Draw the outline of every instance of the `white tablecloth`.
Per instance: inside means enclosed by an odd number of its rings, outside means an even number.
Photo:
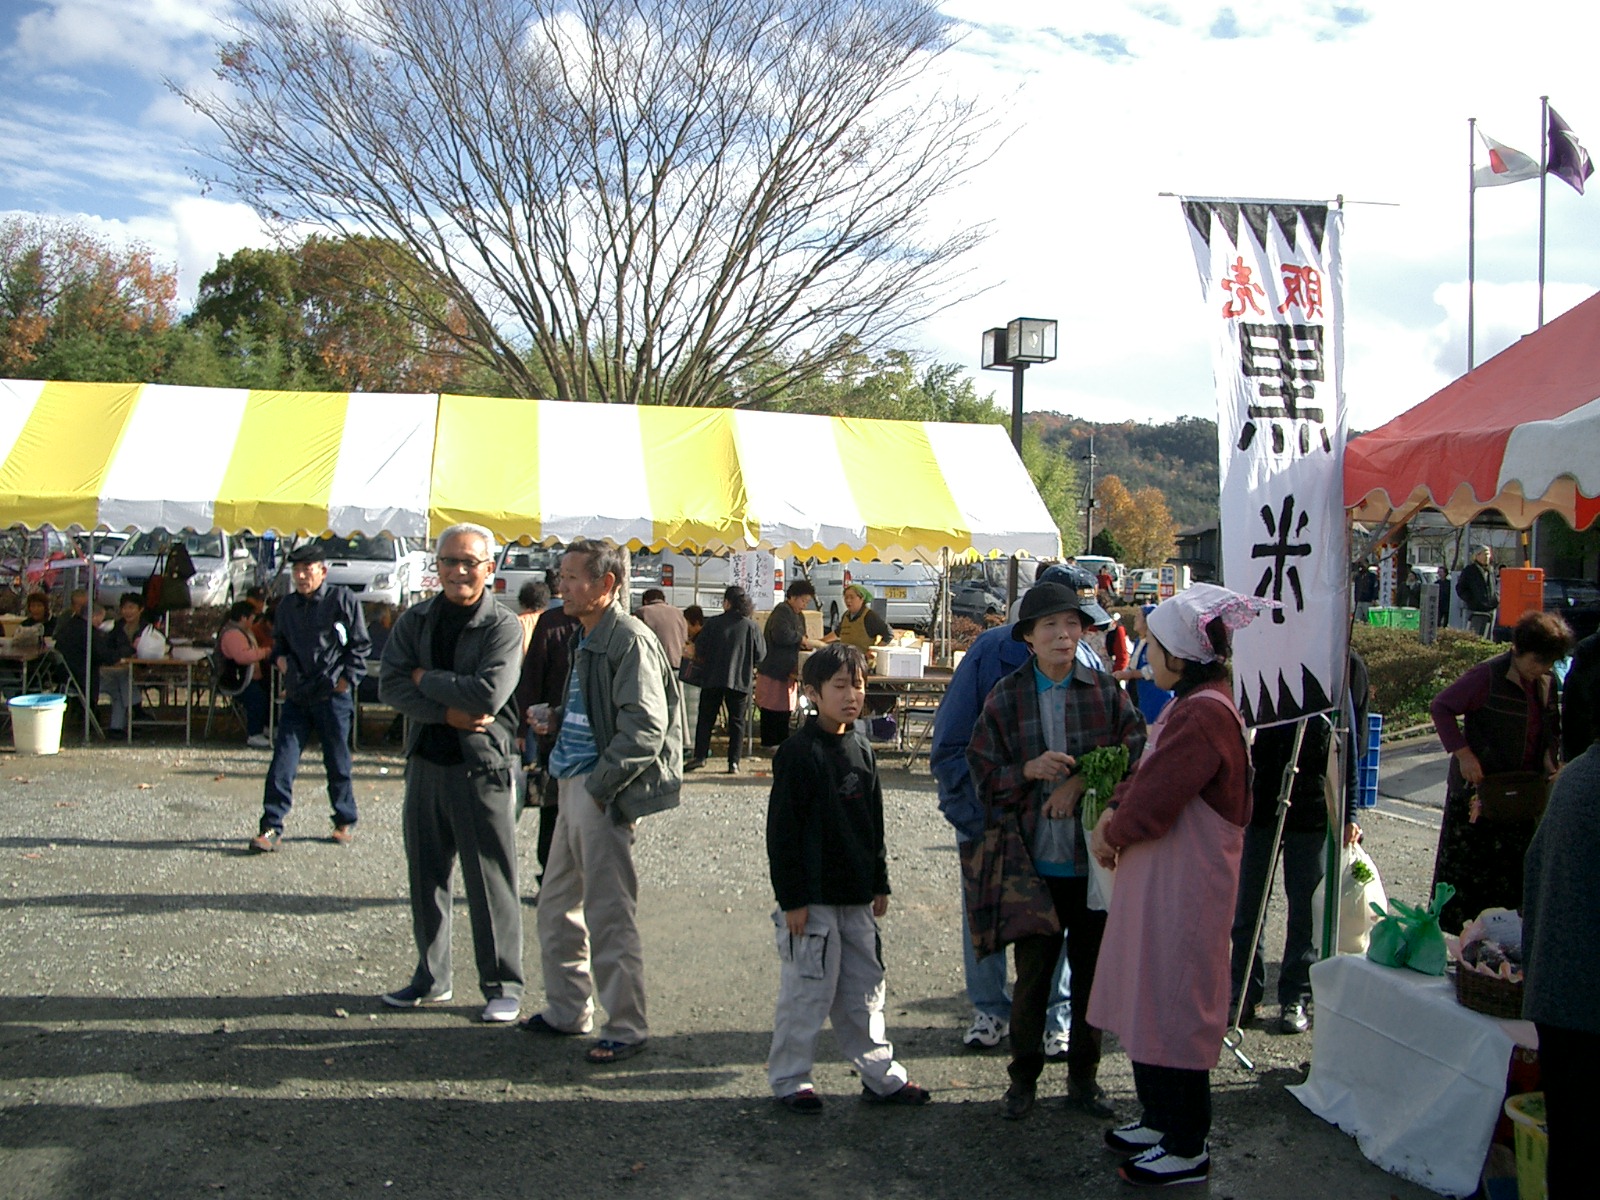
[[[1377,965],[1360,956],[1338,956],[1311,967],[1315,1012],[1313,1063],[1307,1082],[1287,1089],[1310,1110],[1354,1136],[1366,1157],[1386,1170],[1448,1196],[1467,1196],[1476,1191],[1496,1120],[1502,1109],[1512,1045],[1536,1046],[1537,1036],[1532,1022],[1496,1020],[1460,1006],[1450,980]]]

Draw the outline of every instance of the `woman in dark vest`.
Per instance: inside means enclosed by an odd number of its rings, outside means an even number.
[[[1559,694],[1552,672],[1554,663],[1571,651],[1573,633],[1560,617],[1542,612],[1524,614],[1513,630],[1511,651],[1476,665],[1438,694],[1429,709],[1443,746],[1451,755],[1445,807],[1433,880],[1452,884],[1457,892],[1442,912],[1441,927],[1458,934],[1466,922],[1488,907],[1519,908],[1523,892],[1523,861],[1537,821],[1482,819],[1476,788],[1485,777],[1533,770],[1549,778],[1558,767],[1560,739]]]

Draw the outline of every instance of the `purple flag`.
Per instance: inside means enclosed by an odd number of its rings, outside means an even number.
[[[1547,172],[1565,181],[1581,195],[1584,190],[1584,183],[1592,174],[1594,169],[1589,155],[1569,127],[1554,109],[1549,108],[1549,116]]]

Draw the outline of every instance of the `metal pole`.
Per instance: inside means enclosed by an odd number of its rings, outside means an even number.
[[[1469,118],[1469,231],[1468,264],[1467,347],[1467,370],[1471,371],[1475,364],[1475,146],[1475,118]]]
[[[1538,253],[1538,289],[1537,328],[1542,328],[1544,321],[1546,219],[1546,193],[1548,158],[1549,115],[1548,96],[1541,96],[1541,124],[1540,185]]]
[[[1028,364],[1019,362],[1011,364],[1012,378],[1011,441],[1020,461],[1022,454],[1024,375]],[[1009,562],[1007,596],[1007,612],[1008,616],[1020,593],[1019,567],[1016,555],[1012,555]]]
[[[1254,1070],[1253,1063],[1242,1051],[1242,1032],[1240,1024],[1249,988],[1249,980],[1262,930],[1281,853],[1281,839],[1291,803],[1291,792],[1298,769],[1298,760],[1307,726],[1311,718],[1303,718],[1297,722],[1291,754],[1280,784],[1273,841],[1273,850],[1249,944],[1249,949],[1229,1029],[1224,1034],[1223,1043],[1247,1070]]]
[[[1092,543],[1093,539],[1093,516],[1095,504],[1095,475],[1096,457],[1094,447],[1094,434],[1091,430],[1088,453],[1085,457],[1088,467],[1087,496],[1085,507],[1085,540],[1083,552],[1087,554],[1093,553]]]

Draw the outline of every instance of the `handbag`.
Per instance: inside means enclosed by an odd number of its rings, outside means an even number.
[[[1480,805],[1480,819],[1491,821],[1535,821],[1543,815],[1548,796],[1548,783],[1542,773],[1537,771],[1516,771],[1485,776],[1476,787],[1477,795]]]
[[[1037,872],[1014,811],[989,809],[983,835],[959,846],[964,898],[973,948],[977,957],[987,957],[1026,936],[1057,934],[1061,928],[1052,899]]]
[[[1455,893],[1455,887],[1446,882],[1436,884],[1431,904],[1425,908],[1390,899],[1387,912],[1376,904],[1371,905],[1380,918],[1371,931],[1367,958],[1381,965],[1408,968],[1431,976],[1443,976],[1448,962],[1447,950],[1438,915]]]

